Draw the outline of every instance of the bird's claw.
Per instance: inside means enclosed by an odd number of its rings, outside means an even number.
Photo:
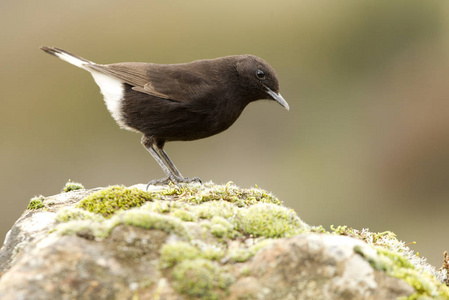
[[[189,183],[196,182],[202,184],[202,182],[200,178],[196,177],[190,178],[172,175],[166,178],[153,180],[152,180],[148,183],[146,188],[148,191],[149,186],[152,185],[168,185],[171,183],[178,185],[182,183]]]

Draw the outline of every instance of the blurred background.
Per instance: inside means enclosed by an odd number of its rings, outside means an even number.
[[[249,105],[235,124],[222,134],[200,141],[168,143],[165,148],[184,176],[196,176],[222,184],[232,181],[242,187],[258,186],[274,193],[288,206],[294,208],[302,219],[311,225],[347,225],[358,229],[367,228],[373,231],[393,231],[405,242],[417,242],[412,248],[438,268],[442,263],[442,252],[449,249],[448,229],[449,221],[449,1],[275,1],[128,1],[108,0],[12,1],[0,0],[0,192],[0,240],[26,207],[30,198],[39,194],[48,196],[59,193],[68,179],[82,183],[87,188],[117,184],[132,185],[163,177],[162,170],[140,144],[140,135],[119,129],[106,109],[98,88],[88,73],[39,51],[40,45],[57,46],[99,63],[134,61],[161,63],[176,63],[235,54],[249,53],[262,57],[274,67],[280,80],[282,94],[292,107],[289,113],[274,102],[262,101]]]

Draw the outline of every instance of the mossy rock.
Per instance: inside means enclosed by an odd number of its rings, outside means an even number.
[[[172,281],[175,290],[191,298],[219,299],[227,295],[229,286],[240,276],[249,276],[250,270],[243,268],[240,273],[230,272],[226,264],[244,264],[258,253],[277,239],[291,237],[306,233],[315,233],[327,235],[343,235],[361,240],[377,249],[377,254],[366,253],[359,249],[353,249],[370,263],[374,269],[405,281],[417,291],[410,300],[418,297],[449,296],[449,288],[437,283],[438,272],[434,270],[428,274],[428,264],[413,257],[413,252],[391,232],[373,233],[366,230],[359,231],[345,226],[331,227],[330,232],[321,227],[311,227],[304,223],[292,209],[287,208],[273,195],[258,188],[240,189],[230,183],[226,185],[217,185],[206,183],[164,187],[158,190],[147,191],[134,187],[114,186],[92,193],[77,203],[74,208],[60,210],[55,219],[61,223],[54,229],[58,234],[79,236],[98,240],[107,239],[113,229],[120,225],[163,231],[169,238],[159,249],[158,269]]]

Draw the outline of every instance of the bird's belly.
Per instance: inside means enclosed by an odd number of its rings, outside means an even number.
[[[149,133],[154,136],[157,136],[168,141],[187,141],[200,139],[209,137],[214,135],[220,133],[230,127],[235,120],[225,120],[225,121],[218,119],[213,116],[209,116],[189,114],[188,118],[184,118],[169,120],[161,126],[153,127]]]
[[[205,138],[219,133],[227,129],[233,124],[240,114],[242,110],[235,110],[235,113],[231,113],[227,110],[220,107],[195,103],[170,101],[172,100],[162,99],[128,89],[122,106],[122,112],[123,118],[127,126],[143,133],[148,136],[151,136],[168,141],[187,141]]]

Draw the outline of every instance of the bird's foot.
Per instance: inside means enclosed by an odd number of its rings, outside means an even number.
[[[168,185],[171,183],[178,185],[182,183],[187,183],[196,182],[202,184],[202,181],[197,177],[189,178],[172,175],[166,178],[153,180],[151,180],[147,185],[147,191],[150,185]]]

